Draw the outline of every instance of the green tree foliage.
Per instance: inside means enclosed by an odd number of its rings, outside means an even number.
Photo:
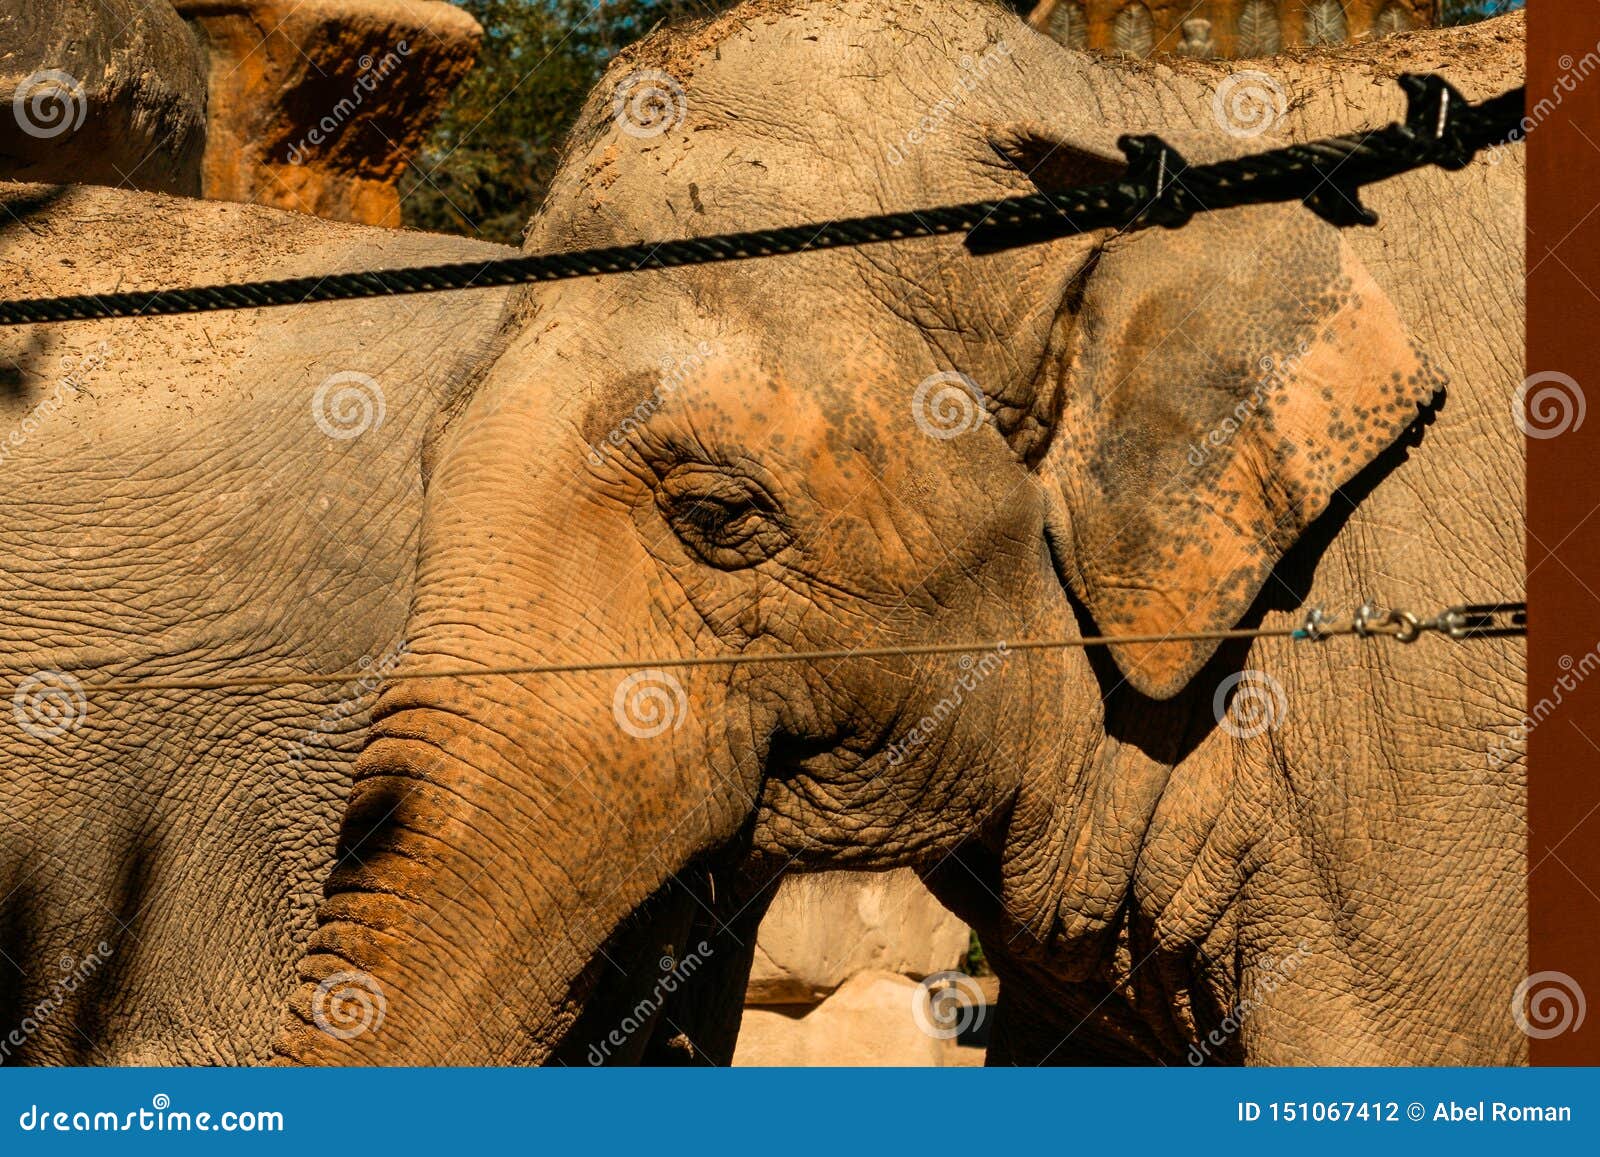
[[[1470,23],[1524,8],[1524,0],[1443,0],[1441,24],[1456,25]]]
[[[478,62],[451,97],[437,126],[401,181],[403,217],[408,226],[515,244],[547,187],[563,139],[589,91],[616,52],[666,20],[717,13],[733,0],[480,0],[457,0],[485,29]]]

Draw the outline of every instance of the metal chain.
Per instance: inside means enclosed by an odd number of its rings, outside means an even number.
[[[1319,608],[1310,608],[1301,626],[1290,636],[1297,640],[1319,641],[1337,635],[1353,635],[1364,639],[1384,634],[1402,643],[1414,643],[1422,634],[1433,632],[1444,634],[1457,641],[1474,638],[1526,636],[1526,605],[1522,603],[1461,604],[1447,608],[1428,618],[1394,608],[1379,608],[1370,600],[1360,606],[1347,624],[1340,625],[1336,616],[1327,615]]]
[[[1374,223],[1378,218],[1360,203],[1361,187],[1431,165],[1458,170],[1482,149],[1522,138],[1524,91],[1521,87],[1474,106],[1437,75],[1400,77],[1409,104],[1406,122],[1193,167],[1157,136],[1125,136],[1118,142],[1130,161],[1127,173],[1117,181],[1076,189],[785,227],[491,260],[147,291],[83,294],[0,302],[0,326],[117,317],[145,317],[535,283],[780,255],[966,232],[968,249],[977,254],[1099,230],[1181,226],[1195,214],[1249,205],[1299,201],[1338,227]]]

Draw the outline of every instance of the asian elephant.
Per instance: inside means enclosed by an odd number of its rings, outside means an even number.
[[[426,494],[404,674],[381,692],[341,829],[340,853],[277,1047],[297,1062],[533,1063],[567,1057],[597,1023],[582,1019],[610,933],[675,874],[710,862],[721,880],[793,870],[910,865],[981,934],[1003,982],[991,1062],[1505,1063],[1523,1055],[1509,1005],[1523,970],[1522,793],[1516,762],[1490,769],[1486,745],[1518,718],[1522,663],[1517,642],[1189,642],[1023,652],[987,642],[1105,633],[1162,635],[1299,621],[1311,605],[1349,612],[1368,597],[1416,611],[1521,592],[1520,439],[1507,406],[1520,366],[1521,159],[1512,149],[1459,174],[1424,171],[1370,192],[1382,226],[1344,234],[1296,205],[1205,215],[1181,229],[1094,235],[974,257],[957,240],[921,241],[561,283],[513,298],[492,357],[444,406],[423,453]],[[526,243],[530,251],[609,244],[952,203],[1106,178],[1118,172],[1117,132],[1163,132],[1196,160],[1272,143],[1215,94],[1246,82],[1284,91],[1282,134],[1325,135],[1400,115],[1396,71],[1422,67],[1450,42],[1450,77],[1477,99],[1520,82],[1520,23],[1370,45],[1230,81],[1227,68],[1102,61],[1061,49],[985,3],[885,5],[782,0],[653,37],[622,55],[589,101]],[[381,1029],[329,1034],[314,1012],[334,976],[385,994]],[[838,652],[970,641],[968,656],[837,658]],[[428,675],[535,665],[540,674]]]
[[[414,564],[420,437],[458,365],[476,361],[504,297],[492,292],[142,321],[90,322],[0,330],[0,523],[0,736],[0,1062],[92,1064],[231,1063],[263,1059],[310,920],[376,680],[397,658]],[[504,249],[459,239],[358,228],[261,208],[88,187],[0,185],[0,277],[5,297],[71,292],[89,286],[139,286],[498,256]],[[112,677],[370,669],[366,685],[106,696],[91,687]]]
[[[1381,225],[1342,233],[1297,206],[1228,211],[1170,230],[1101,233],[973,257],[957,239],[922,240],[501,291],[0,333],[19,370],[10,420],[40,404],[44,360],[106,344],[128,360],[51,411],[71,435],[7,464],[2,667],[51,674],[15,707],[35,731],[0,748],[6,831],[0,941],[25,979],[0,1016],[34,1007],[59,959],[112,949],[16,1060],[264,1060],[307,1063],[544,1063],[724,1061],[731,1053],[750,941],[773,880],[789,871],[910,866],[979,933],[1003,986],[990,1063],[1492,1063],[1524,1057],[1509,1001],[1525,970],[1521,762],[1486,753],[1521,717],[1522,651],[1514,641],[1264,640],[1027,651],[993,641],[1214,631],[1352,609],[1366,598],[1418,611],[1521,592],[1521,445],[1507,402],[1521,374],[1522,152],[1511,146],[1459,173],[1425,170],[1367,190]],[[1449,79],[1476,100],[1521,82],[1521,18],[1250,66],[1105,60],[1061,48],[989,3],[758,0],[710,22],[666,29],[621,55],[589,101],[526,243],[531,251],[719,232],[1086,184],[1119,172],[1118,133],[1160,132],[1198,161],[1382,122],[1403,110],[1393,76],[1447,59]],[[144,195],[9,191],[7,296],[131,282],[182,281],[489,255],[483,247]],[[364,656],[388,681],[366,727],[369,687],[96,696],[102,676],[351,669]],[[365,377],[381,387],[381,425],[326,409]],[[966,656],[811,657],[968,641]],[[1276,115],[1250,123],[1241,83]],[[429,675],[524,665],[543,673]]]

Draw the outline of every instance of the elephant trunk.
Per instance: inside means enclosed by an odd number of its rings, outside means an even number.
[[[588,1039],[597,1027],[584,1009],[617,1004],[615,988],[642,988],[656,1008],[688,968],[682,903],[646,904],[676,873],[733,842],[752,810],[773,726],[748,705],[732,708],[734,675],[724,668],[592,669],[598,661],[692,654],[705,645],[703,619],[659,581],[654,492],[610,458],[601,470],[564,405],[581,390],[528,387],[529,368],[557,358],[530,332],[508,349],[462,411],[441,428],[429,471],[406,660],[379,698],[366,748],[357,763],[333,870],[275,1047],[283,1059],[308,1063],[527,1064],[561,1058],[576,1025]],[[606,952],[614,934],[640,944],[636,914],[661,925],[663,951],[631,954],[655,975],[618,978]],[[528,665],[546,668],[543,674],[444,676],[449,669],[501,670]],[[622,1032],[648,1032],[646,1008]]]
[[[315,1064],[527,1064],[547,1061],[577,1021],[599,971],[602,947],[623,922],[694,858],[731,838],[746,810],[707,785],[718,777],[685,765],[681,746],[658,741],[684,703],[676,680],[643,706],[625,673],[593,673],[574,679],[407,680],[394,683],[381,698],[367,747],[358,763],[333,870],[275,1048],[286,1061]],[[671,989],[703,961],[681,960],[684,921],[663,920],[657,950],[640,957],[659,977],[625,979],[630,990]],[[623,1035],[649,1030],[645,1018],[632,1016]]]

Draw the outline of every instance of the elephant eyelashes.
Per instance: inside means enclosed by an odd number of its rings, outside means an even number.
[[[775,500],[753,479],[728,474],[717,468],[704,465],[682,465],[663,477],[657,493],[658,505],[672,530],[694,554],[710,565],[729,570],[752,566],[780,550],[789,541]]]

